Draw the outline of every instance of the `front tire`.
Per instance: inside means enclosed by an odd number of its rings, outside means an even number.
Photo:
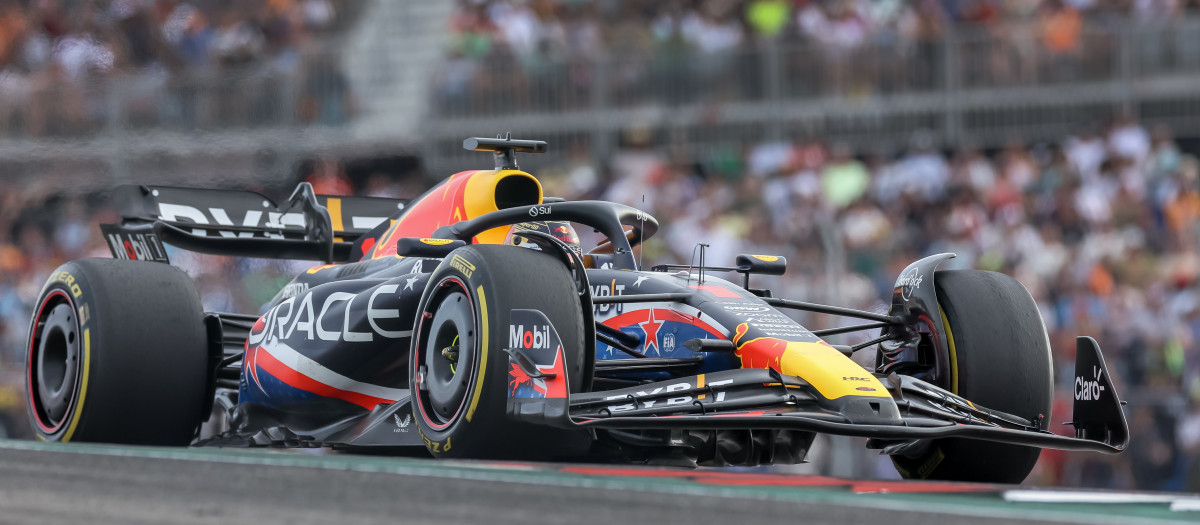
[[[202,306],[191,279],[179,269],[159,263],[105,259],[86,259],[69,262],[55,270],[43,289],[31,323],[27,362],[27,396],[32,427],[37,437],[49,441],[78,441],[158,445],[189,445],[204,414],[208,358]]]
[[[553,256],[526,248],[497,245],[472,245],[453,251],[433,273],[420,302],[409,360],[414,418],[430,453],[437,457],[502,459],[547,459],[572,452],[581,442],[582,434],[515,421],[507,416],[509,359],[504,349],[508,346],[510,311],[518,309],[537,309],[547,316],[561,340],[571,392],[579,391],[585,363],[583,309],[574,282],[567,268]]]
[[[1053,397],[1051,352],[1045,328],[1036,304],[1026,289],[1012,277],[999,273],[974,270],[948,270],[935,273],[935,285],[946,333],[951,375],[938,385],[982,406],[1033,420],[1041,417],[1041,431],[1048,425]],[[892,456],[896,469],[906,478],[1005,483],[1021,483],[1032,470],[1040,454],[1039,448],[964,439],[944,439],[931,442],[929,447],[916,457]]]

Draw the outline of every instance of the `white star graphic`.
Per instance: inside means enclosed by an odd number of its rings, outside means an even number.
[[[412,290],[414,285],[420,278],[418,277],[412,277],[406,280],[406,284],[404,288],[404,290]]]
[[[640,284],[644,281],[648,279],[648,277],[646,276],[639,276],[635,281],[632,286],[640,288]]]

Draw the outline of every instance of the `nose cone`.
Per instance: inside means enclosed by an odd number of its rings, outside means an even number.
[[[737,327],[733,341],[736,346],[736,354],[741,360],[743,368],[773,368],[784,374],[800,378],[812,385],[822,407],[840,413],[854,423],[884,423],[900,421],[898,408],[886,388],[876,377],[823,341],[813,342],[790,341],[773,337],[753,337],[749,326],[742,324]]]

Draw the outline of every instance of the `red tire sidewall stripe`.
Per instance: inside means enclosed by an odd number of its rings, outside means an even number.
[[[442,431],[454,424],[463,413],[466,402],[470,395],[470,390],[467,391],[454,415],[450,417],[448,423],[438,424],[432,421],[426,413],[426,408],[422,402],[422,397],[415,384],[412,384],[414,395],[411,396],[418,408],[417,412],[427,425],[433,430]],[[464,282],[456,276],[450,276],[435,285],[435,290],[447,283],[452,282],[459,286],[469,301],[473,320],[475,314],[473,298],[470,291]],[[413,361],[413,369],[409,377],[416,379],[423,354],[419,354]],[[425,323],[419,322],[414,341],[420,346]],[[484,367],[487,363],[479,363],[479,366]],[[428,351],[423,347],[421,351]],[[423,316],[425,312],[418,314]],[[467,378],[469,382],[473,378]],[[475,353],[478,358],[478,352]],[[477,370],[473,371],[478,374]]]
[[[62,429],[64,424],[69,418],[65,417],[58,424],[51,427],[43,423],[39,414],[38,407],[34,405],[38,399],[34,390],[33,370],[34,366],[35,352],[34,344],[35,338],[31,336],[29,342],[29,348],[27,354],[27,389],[28,401],[35,423],[44,433],[52,435]],[[75,305],[69,295],[64,290],[55,289],[44,297],[32,321],[31,334],[37,329],[37,325],[46,307],[55,296],[61,296],[75,313]],[[74,408],[78,396],[73,396],[70,404],[66,413],[69,416]],[[78,329],[78,316],[76,312],[76,323]]]

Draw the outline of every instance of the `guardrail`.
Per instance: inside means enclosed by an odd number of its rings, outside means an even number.
[[[734,147],[749,141],[809,137],[849,143],[863,152],[904,148],[915,130],[924,130],[941,145],[999,146],[1016,137],[1026,140],[1059,140],[1084,126],[1101,124],[1117,111],[1128,111],[1149,125],[1166,122],[1182,134],[1200,133],[1200,16],[1157,25],[1089,25],[1066,43],[1047,44],[1036,26],[956,29],[932,40],[867,42],[855,48],[835,49],[810,43],[765,41],[717,54],[681,54],[664,49],[589,57],[517,56],[502,52],[483,60],[449,59],[434,80],[436,94],[423,129],[439,142],[487,131],[504,131],[571,144],[587,144],[596,155],[604,155],[628,128],[648,128],[654,145],[704,151],[716,147]],[[466,165],[470,157],[452,149],[440,150],[432,164],[451,169]],[[571,148],[552,146],[551,155],[535,160],[540,165],[560,163]]]
[[[52,70],[26,75],[7,73],[0,85],[0,139],[50,138],[75,139],[118,133],[135,133],[155,130],[176,131],[204,131],[300,125],[342,125],[350,121],[352,94],[332,52],[321,51],[276,59],[264,64],[169,73],[160,69],[149,69],[102,77],[66,78]]]

